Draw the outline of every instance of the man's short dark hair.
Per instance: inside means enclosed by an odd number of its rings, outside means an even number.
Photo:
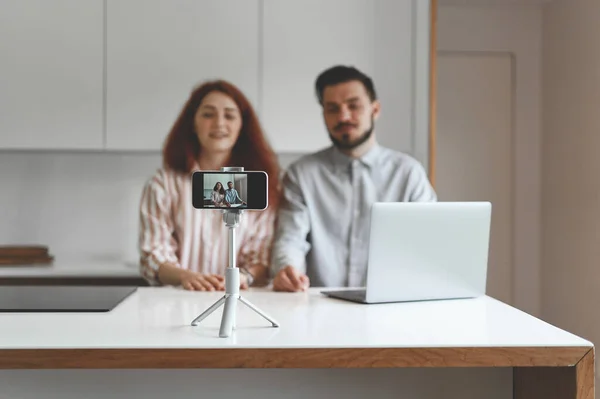
[[[234,184],[230,181],[228,181],[227,184],[231,184],[229,183]]]
[[[363,84],[371,101],[378,100],[372,79],[368,76],[354,67],[348,66],[338,65],[330,68],[324,71],[317,77],[315,85],[317,97],[320,104],[323,105],[323,93],[326,87],[329,86],[356,80]]]

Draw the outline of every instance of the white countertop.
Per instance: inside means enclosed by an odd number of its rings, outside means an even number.
[[[101,260],[81,258],[82,259],[65,259],[55,260],[51,265],[19,265],[11,266],[3,265],[0,269],[0,278],[3,277],[139,277],[140,273],[137,265],[131,262],[115,260]]]
[[[326,298],[315,287],[304,293],[278,293],[263,289],[243,292],[243,296],[279,322],[281,327],[276,328],[238,301],[236,322],[237,328],[229,338],[218,338],[221,310],[216,311],[196,327],[190,325],[191,321],[222,296],[222,292],[192,292],[170,287],[141,287],[109,313],[0,313],[0,349],[131,348],[355,348],[476,347],[545,347],[560,346],[593,347],[590,342],[553,326],[489,297],[461,300],[365,305]]]

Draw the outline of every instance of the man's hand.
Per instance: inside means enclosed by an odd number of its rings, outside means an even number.
[[[181,285],[185,290],[198,291],[221,291],[225,289],[224,285],[225,281],[224,276],[213,274],[203,274],[187,271],[181,276]]]
[[[273,280],[273,290],[278,291],[297,292],[306,290],[310,284],[309,279],[306,275],[298,273],[293,266],[287,266],[280,270],[277,274]]]

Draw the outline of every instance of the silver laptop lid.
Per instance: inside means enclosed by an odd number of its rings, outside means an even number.
[[[407,301],[475,297],[485,294],[487,273],[489,243],[491,216],[491,202],[413,202],[391,203],[374,203],[371,212],[369,259],[367,278],[367,302]]]

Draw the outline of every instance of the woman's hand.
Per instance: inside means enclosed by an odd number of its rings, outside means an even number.
[[[220,291],[224,290],[225,286],[225,280],[223,276],[214,274],[203,274],[187,271],[181,276],[181,285],[185,290],[198,291]]]
[[[245,274],[240,273],[240,286],[239,288],[243,290],[247,290],[249,288],[248,279],[247,275]]]

